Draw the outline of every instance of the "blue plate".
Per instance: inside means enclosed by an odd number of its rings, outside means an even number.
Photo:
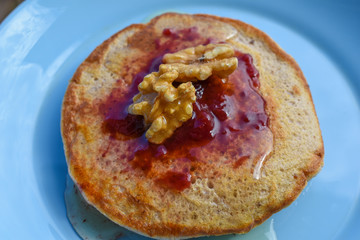
[[[64,198],[67,171],[59,128],[61,103],[69,80],[77,67],[96,46],[116,32],[130,24],[147,21],[156,14],[167,11],[194,13],[208,13],[243,20],[261,29],[267,33],[298,61],[311,88],[325,143],[325,167],[309,184],[297,200],[287,208],[273,216],[261,226],[244,235],[228,235],[220,239],[360,239],[360,204],[359,200],[360,186],[360,110],[359,105],[360,81],[359,54],[360,30],[359,4],[354,1],[301,2],[276,1],[224,0],[220,2],[209,0],[205,1],[189,0],[172,2],[168,1],[144,1],[134,0],[124,3],[115,0],[103,1],[62,1],[26,0],[0,25],[0,188],[2,193],[0,199],[0,239],[80,239],[67,219]],[[137,235],[126,235],[121,238],[135,239]]]

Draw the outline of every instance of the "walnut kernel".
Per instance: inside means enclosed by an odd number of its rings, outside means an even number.
[[[133,99],[133,103],[128,108],[129,113],[137,115],[144,115],[145,124],[150,125],[146,133],[147,139],[153,143],[159,144],[172,135],[176,128],[180,127],[184,122],[191,118],[193,110],[192,106],[196,99],[195,93],[195,89],[191,82],[199,80],[205,80],[213,74],[222,78],[226,77],[236,69],[238,64],[237,59],[234,55],[234,50],[229,46],[225,44],[210,44],[205,46],[201,45],[195,47],[182,50],[172,54],[168,54],[164,55],[163,60],[164,64],[160,64],[159,72],[154,72],[145,76],[143,80],[138,86],[139,92]],[[173,86],[173,81],[182,82],[177,88]]]

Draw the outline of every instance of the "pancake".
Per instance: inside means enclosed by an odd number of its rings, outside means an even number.
[[[168,13],[154,18],[149,23],[132,25],[115,34],[95,49],[79,67],[70,82],[63,101],[61,129],[69,173],[86,201],[115,223],[146,236],[157,238],[182,238],[233,233],[245,233],[294,201],[304,188],[309,180],[319,172],[323,164],[324,149],[319,125],[308,84],[295,60],[287,54],[265,33],[241,21],[202,14],[193,15]],[[177,127],[169,138],[160,143],[150,143],[145,136],[149,126],[141,115],[129,114],[128,109],[134,96],[139,93],[138,85],[146,75],[159,71],[159,65],[164,62],[164,55],[176,53],[185,49],[210,44],[224,44],[231,47],[238,62],[236,70],[226,77],[213,75],[203,81],[195,81],[191,83],[197,91],[191,118]],[[200,57],[196,64],[202,64],[204,59]],[[175,79],[174,87],[179,86]]]

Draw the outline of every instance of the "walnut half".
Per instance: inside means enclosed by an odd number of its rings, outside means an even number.
[[[199,80],[205,80],[214,75],[224,78],[233,72],[237,67],[238,62],[236,57],[234,57],[234,50],[229,46],[225,44],[210,44],[205,46],[201,45],[179,51],[175,53],[164,55],[163,60],[164,64],[160,64],[159,72],[154,72],[145,76],[143,80],[138,86],[139,92],[133,99],[133,103],[128,108],[129,113],[137,115],[144,115],[145,124],[150,125],[146,133],[146,137],[151,143],[160,144],[172,135],[176,128],[180,127],[184,122],[191,118],[193,110],[192,105],[196,101],[195,89],[191,82]],[[173,81],[182,82],[177,88],[173,86]]]

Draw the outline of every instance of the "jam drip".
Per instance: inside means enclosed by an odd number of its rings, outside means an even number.
[[[196,101],[193,105],[193,114],[191,118],[175,131],[173,135],[160,145],[149,143],[144,136],[146,129],[143,122],[143,117],[127,114],[127,108],[132,102],[132,97],[138,93],[137,86],[146,74],[157,71],[164,53],[178,51],[179,46],[183,48],[200,44],[207,44],[209,40],[200,38],[195,27],[178,31],[170,29],[164,29],[163,33],[164,39],[156,40],[157,51],[163,53],[152,58],[144,71],[136,75],[131,86],[126,94],[119,94],[116,88],[101,108],[105,118],[103,125],[103,131],[110,134],[114,141],[128,141],[129,149],[132,153],[129,157],[120,161],[127,162],[134,169],[142,170],[148,177],[153,178],[156,183],[166,188],[181,191],[189,187],[193,179],[192,172],[200,165],[229,165],[236,169],[247,164],[252,168],[255,178],[258,178],[259,171],[272,145],[272,134],[268,127],[269,121],[265,111],[265,100],[258,94],[259,82],[259,74],[252,62],[252,58],[249,54],[235,53],[238,60],[238,68],[226,79],[221,79],[217,77],[211,77],[204,81],[198,81],[193,83],[196,90]],[[221,153],[224,158],[208,160],[213,152],[217,157]],[[207,156],[203,156],[203,152],[207,152]]]
[[[146,74],[145,72],[141,72],[135,76],[133,81],[127,93],[123,95],[123,97],[119,99],[118,96],[119,94],[115,88],[107,100],[107,102],[103,105],[101,105],[100,111],[105,115],[105,119],[102,125],[103,131],[111,134],[111,136],[116,138],[116,136],[123,135],[127,137],[138,137],[142,136],[145,130],[144,121],[143,116],[129,114],[127,110],[128,106],[132,103],[132,98],[138,91],[137,87],[141,82]]]

